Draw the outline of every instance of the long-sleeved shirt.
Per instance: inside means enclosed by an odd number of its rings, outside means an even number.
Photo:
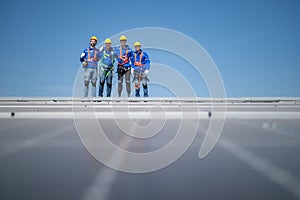
[[[115,50],[114,52],[113,48],[108,49],[104,47],[103,51],[100,52],[100,67],[104,68],[102,69],[112,68],[114,64],[115,58]]]
[[[96,68],[98,67],[97,64],[100,59],[100,54],[99,50],[95,47],[89,47],[85,49],[84,49],[80,57],[80,61],[83,62],[85,61],[87,64],[85,67],[90,68]]]
[[[132,55],[132,50],[127,44],[125,48],[123,48],[120,46],[115,47],[115,53],[117,57],[118,63],[118,64],[123,66],[127,68],[129,68],[131,65],[131,59],[130,59]]]
[[[137,52],[137,51],[134,52],[131,58],[132,68],[133,66],[134,70],[138,70],[141,69],[142,71],[147,70],[151,69],[150,68],[150,62],[149,55],[144,51],[140,50],[140,51]]]

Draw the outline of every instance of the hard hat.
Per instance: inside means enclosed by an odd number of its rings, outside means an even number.
[[[92,40],[96,40],[97,43],[98,40],[96,36],[93,36],[89,39]]]
[[[127,37],[124,35],[123,35],[120,37],[120,41],[127,41]]]
[[[106,44],[110,43],[111,45],[112,41],[110,38],[106,38],[104,42]]]
[[[134,43],[134,47],[137,46],[141,46],[141,43],[137,41]]]

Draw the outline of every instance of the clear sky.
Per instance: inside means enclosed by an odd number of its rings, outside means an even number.
[[[67,0],[44,0],[0,0],[0,13],[1,35],[0,39],[1,51],[0,96],[71,96],[75,77],[80,66],[79,57],[83,49],[88,46],[89,37],[95,34],[102,40],[119,32],[134,28],[145,27],[162,27],[176,30],[193,38],[206,49],[218,67],[223,79],[227,96],[232,97],[259,96],[300,96],[300,0],[253,0],[249,1],[241,0],[224,0],[146,1],[141,0],[109,1],[91,0],[87,1]],[[193,71],[186,71],[181,64],[174,64],[174,57],[149,51],[151,61],[167,64],[180,72],[184,73],[187,78],[192,77]],[[191,78],[191,83],[198,96],[209,96],[200,82]],[[169,96],[168,92],[153,86],[152,91],[153,96]]]

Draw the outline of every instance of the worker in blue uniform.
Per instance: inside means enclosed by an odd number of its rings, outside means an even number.
[[[106,88],[107,86],[106,95],[108,97],[112,96],[111,95],[112,85],[112,81],[114,70],[115,55],[114,50],[111,46],[112,44],[112,42],[110,38],[108,38],[104,40],[105,47],[101,48],[100,49],[99,75],[100,75],[99,94],[100,97],[103,97],[103,92],[105,83],[106,81]]]
[[[132,49],[126,44],[127,40],[126,36],[122,35],[120,38],[120,42],[121,44],[115,48],[115,52],[117,57],[118,63],[117,71],[118,75],[118,96],[121,97],[121,95],[123,87],[123,80],[125,76],[127,96],[130,97],[131,91],[131,80],[130,82],[131,74],[131,63]]]
[[[90,45],[88,48],[84,49],[80,57],[80,61],[82,62],[82,66],[84,69],[84,97],[88,97],[89,87],[90,82],[92,85],[92,97],[96,97],[96,85],[98,73],[98,62],[100,58],[100,53],[96,46],[98,40],[96,36],[92,36],[90,39]]]
[[[131,58],[132,62],[131,60],[132,65],[131,72],[133,75],[133,81],[135,89],[135,95],[136,97],[140,97],[140,85],[142,84],[143,87],[144,97],[148,97],[148,84],[147,84],[149,80],[147,76],[149,72],[150,66],[150,61],[149,57],[147,53],[141,49],[141,43],[139,42],[135,42],[134,44],[135,50]]]

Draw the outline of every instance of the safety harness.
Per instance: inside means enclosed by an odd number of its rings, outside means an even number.
[[[94,51],[94,55],[92,59],[91,58],[90,54],[90,50],[91,49],[87,48],[88,56],[88,61],[87,59],[88,62],[91,61],[97,62],[97,57],[95,49]],[[92,64],[95,66],[97,66],[97,64]]]
[[[105,77],[106,75],[106,77],[112,72],[113,66],[109,66],[103,63],[104,59],[108,58],[106,57],[111,57],[109,58],[113,61],[111,62],[114,63],[114,57],[113,59],[114,54],[113,56],[113,51],[110,52],[110,54],[106,53],[106,50],[104,50],[104,53],[102,58],[101,59],[100,64],[100,68],[103,73],[106,71]],[[102,67],[105,66],[107,70],[106,70]]]
[[[134,65],[137,66],[141,67],[145,66],[141,63],[143,55],[143,51],[140,55],[139,62],[136,62],[137,53],[135,54],[134,55]],[[138,89],[140,86],[140,82],[143,77],[142,75],[142,71],[140,70],[138,78],[138,82],[139,83],[135,84],[135,89]]]
[[[135,54],[134,55],[134,65],[137,66],[141,67],[144,66],[141,62],[142,61],[143,53],[143,51],[140,55],[139,62],[136,62],[137,53]]]
[[[120,46],[119,58],[123,61],[123,65],[129,62],[128,55],[127,57],[128,52],[128,48],[127,47],[124,57],[122,51],[122,47]]]

